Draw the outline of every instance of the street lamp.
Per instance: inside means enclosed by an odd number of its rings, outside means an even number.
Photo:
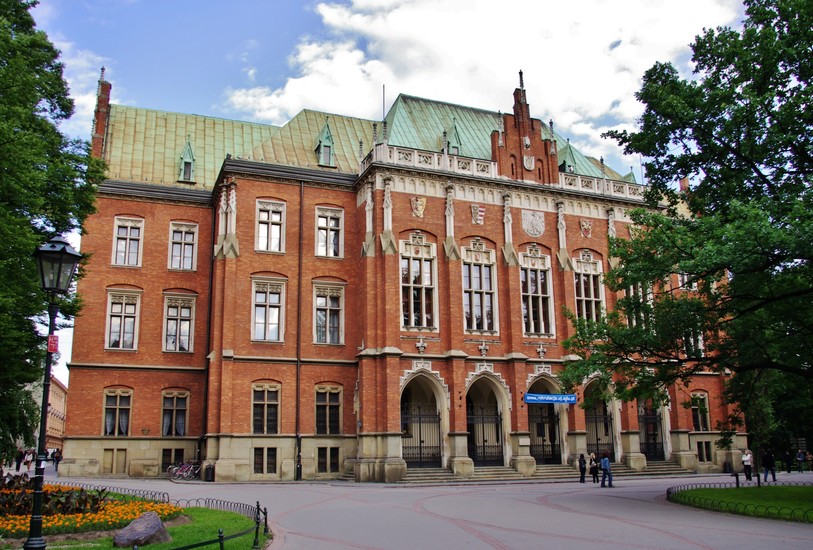
[[[45,549],[46,545],[42,535],[42,513],[44,470],[46,458],[46,434],[52,358],[53,353],[58,351],[57,338],[54,334],[58,308],[58,304],[55,299],[57,294],[67,294],[81,256],[61,237],[55,237],[35,251],[35,255],[41,286],[48,296],[48,312],[49,316],[48,343],[45,364],[37,458],[34,481],[33,506],[30,524],[29,536],[23,547],[26,550]]]

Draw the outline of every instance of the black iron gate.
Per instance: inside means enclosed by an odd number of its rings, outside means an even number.
[[[498,410],[496,404],[488,405],[467,403],[468,453],[475,466],[504,465],[504,460],[502,438],[502,426],[501,415]]]
[[[609,455],[610,460],[615,462],[612,415],[608,414],[586,414],[587,442],[587,450],[588,454],[594,454],[598,460],[603,456],[605,452]]]
[[[661,432],[661,416],[659,412],[650,408],[643,408],[639,414],[640,442],[640,452],[645,455],[648,460],[665,460],[665,455]]]
[[[440,416],[435,407],[417,403],[409,403],[402,406],[401,415],[402,437],[402,455],[408,467],[440,467],[442,458],[440,430]]]
[[[554,406],[550,404],[539,405],[531,404],[528,409],[531,438],[530,452],[538,464],[561,464],[561,452],[559,432],[559,416],[554,411]]]

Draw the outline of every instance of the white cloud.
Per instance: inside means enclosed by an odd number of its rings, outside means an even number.
[[[490,0],[355,0],[350,3],[324,2],[315,6],[329,38],[304,38],[288,60],[294,74],[280,88],[256,87],[227,89],[225,108],[244,117],[282,124],[304,108],[371,118],[381,118],[381,85],[386,85],[388,103],[394,100],[398,92],[487,109],[509,111],[512,106],[511,92],[518,84],[517,72],[522,68],[532,113],[543,120],[554,119],[556,128],[589,154],[615,156],[617,147],[598,136],[609,127],[630,126],[642,110],[632,95],[639,89],[641,76],[656,61],[686,60],[689,44],[704,27],[738,24],[741,5],[738,0],[628,0],[622,3],[597,0],[577,0],[566,2],[507,0],[497,3]]]

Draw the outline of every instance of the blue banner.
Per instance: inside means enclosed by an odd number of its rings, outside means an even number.
[[[575,394],[525,394],[524,399],[525,403],[534,404],[543,404],[547,403],[558,404],[556,403],[574,404],[577,402]]]

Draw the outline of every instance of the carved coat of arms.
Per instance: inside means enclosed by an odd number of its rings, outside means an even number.
[[[593,225],[592,220],[582,219],[580,221],[580,227],[582,236],[589,238],[592,236],[592,229]]]
[[[411,198],[411,202],[412,212],[413,216],[421,218],[424,216],[424,212],[426,204],[426,197],[418,197],[416,196]]]
[[[526,234],[532,237],[540,237],[544,232],[545,228],[544,213],[535,211],[530,211],[522,210],[522,227]]]

